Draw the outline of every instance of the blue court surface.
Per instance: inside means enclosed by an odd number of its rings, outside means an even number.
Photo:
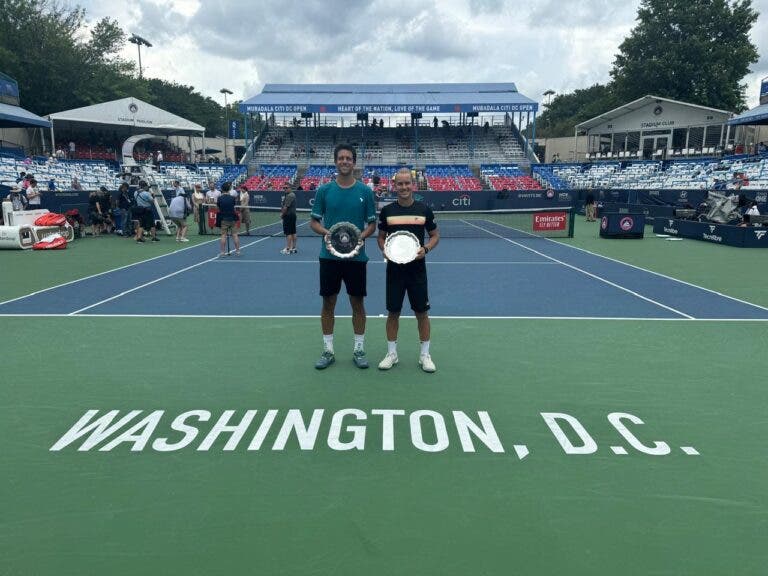
[[[468,239],[444,238],[428,259],[432,317],[657,319],[768,320],[768,309],[555,241],[539,238],[513,239]],[[87,315],[291,317],[318,316],[319,309],[317,257],[321,240],[314,238],[300,238],[298,254],[287,256],[278,253],[285,240],[274,237],[243,237],[242,256],[219,258],[217,239],[139,263],[0,303],[0,315]],[[369,256],[367,312],[369,316],[386,315],[384,299],[384,263],[373,238],[366,243]],[[336,313],[342,316],[351,314],[348,300],[341,296]]]

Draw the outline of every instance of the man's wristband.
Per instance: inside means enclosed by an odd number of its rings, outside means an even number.
[[[425,254],[427,254],[429,252],[429,248],[425,245],[423,246]]]

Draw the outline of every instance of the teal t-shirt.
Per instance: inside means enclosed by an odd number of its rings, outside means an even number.
[[[373,192],[368,186],[357,180],[350,188],[343,188],[333,181],[320,186],[317,190],[311,212],[312,217],[322,221],[325,228],[329,229],[335,224],[341,222],[350,222],[363,231],[369,223],[375,222],[376,218]],[[323,240],[319,258],[326,259],[339,259],[329,253]],[[366,262],[368,258],[363,247],[358,255],[350,260]]]

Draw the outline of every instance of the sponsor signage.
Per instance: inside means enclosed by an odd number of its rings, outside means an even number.
[[[654,224],[654,233],[671,235],[724,245],[742,247],[768,248],[768,228],[734,226],[718,224],[704,223],[694,221],[671,219],[655,219]]]
[[[456,104],[325,104],[254,104],[241,104],[240,111],[250,113],[328,113],[345,114],[368,113],[389,114],[406,113],[434,113],[487,112],[535,112],[538,108],[538,103]]]
[[[532,229],[535,231],[551,231],[566,230],[568,214],[564,211],[550,212],[534,213],[533,218]]]
[[[235,139],[239,138],[239,124],[237,120],[230,120],[228,128],[228,135],[230,139]]]

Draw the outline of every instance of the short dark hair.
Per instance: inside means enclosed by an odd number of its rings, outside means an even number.
[[[338,161],[337,160],[338,154],[341,150],[345,150],[349,151],[352,155],[353,159],[353,163],[356,163],[356,151],[354,147],[350,144],[342,143],[337,145],[334,149],[334,162]]]
[[[221,186],[221,191],[224,192],[228,192],[230,191],[232,186],[231,183],[232,182],[224,182]]]

